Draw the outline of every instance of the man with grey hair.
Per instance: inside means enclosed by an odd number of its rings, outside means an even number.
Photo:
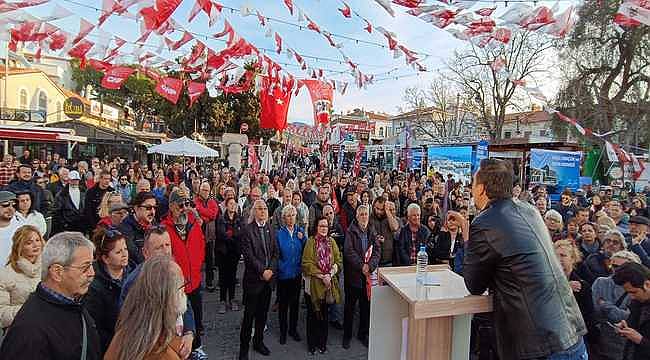
[[[263,342],[264,329],[266,322],[273,288],[272,283],[277,277],[278,250],[276,237],[268,221],[268,209],[265,200],[258,199],[252,203],[252,221],[242,229],[241,247],[245,266],[245,271],[242,283],[244,294],[244,315],[241,326],[239,360],[248,360],[249,346],[253,321],[255,325],[255,335],[253,339],[253,349],[264,356],[270,355],[270,351]]]
[[[42,279],[35,291],[29,297],[17,314],[4,339],[0,352],[0,359],[100,359],[100,343],[94,320],[82,305],[80,299],[87,291],[94,277],[93,258],[94,245],[79,232],[62,232],[52,237],[45,245],[42,256]]]
[[[393,251],[393,266],[405,266],[414,265],[416,262],[417,253],[422,245],[427,246],[427,251],[429,254],[429,259],[433,259],[432,251],[433,247],[430,243],[430,232],[427,227],[421,223],[421,210],[418,204],[412,203],[406,208],[407,222],[401,228],[394,240]]]
[[[367,292],[367,280],[378,266],[381,253],[380,248],[381,246],[373,229],[368,226],[370,213],[369,205],[360,205],[356,210],[356,219],[347,229],[344,248],[345,292],[343,348],[348,349],[352,335],[353,317],[357,302],[359,302],[360,312],[360,323],[357,337],[364,346],[368,347],[370,304],[370,299]]]

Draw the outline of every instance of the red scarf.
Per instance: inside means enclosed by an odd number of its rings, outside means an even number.
[[[315,238],[315,243],[317,258],[317,263],[320,270],[322,274],[329,274],[332,268],[331,253],[331,247],[330,249],[328,238],[319,234],[317,234]]]

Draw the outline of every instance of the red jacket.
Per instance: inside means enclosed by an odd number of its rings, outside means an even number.
[[[215,220],[219,217],[219,207],[217,203],[214,199],[209,198],[205,203],[200,196],[196,196],[194,201],[196,210],[197,210],[204,223],[208,223]]]
[[[185,292],[190,293],[200,287],[201,281],[201,269],[205,256],[205,241],[201,226],[197,223],[193,213],[188,213],[188,226],[189,230],[185,242],[177,232],[170,214],[163,219],[161,224],[165,226],[171,238],[172,255],[182,271],[186,283]]]

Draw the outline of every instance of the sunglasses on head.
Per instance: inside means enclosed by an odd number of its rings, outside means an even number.
[[[121,232],[116,229],[118,228],[113,227],[109,227],[104,234],[101,239],[100,244],[100,248],[102,248],[105,240],[107,239],[111,240],[122,236]]]

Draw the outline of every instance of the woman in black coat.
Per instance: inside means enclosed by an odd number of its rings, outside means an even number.
[[[123,282],[128,272],[127,266],[129,257],[125,237],[115,228],[98,227],[92,238],[96,248],[95,253],[96,259],[94,265],[95,276],[84,299],[84,306],[95,321],[100,340],[101,355],[105,353],[113,337],[115,327],[119,313],[119,300]]]
[[[233,197],[226,201],[226,210],[217,220],[217,234],[215,242],[215,254],[219,271],[220,300],[221,302],[218,312],[224,314],[228,306],[233,311],[239,311],[239,306],[234,300],[235,292],[237,267],[241,254],[240,237],[241,233],[242,221],[240,214],[238,212],[238,206],[237,202]]]

